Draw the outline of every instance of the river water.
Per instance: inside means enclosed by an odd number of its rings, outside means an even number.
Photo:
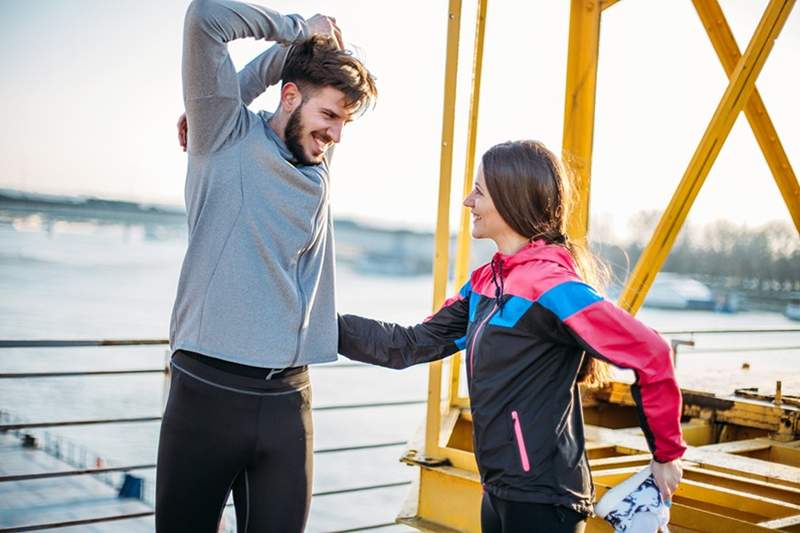
[[[164,338],[167,334],[170,312],[185,244],[185,232],[144,226],[61,221],[44,223],[39,215],[11,216],[0,216],[0,339]],[[0,409],[29,421],[158,416],[164,401],[164,378],[154,375],[8,380],[0,381]],[[776,380],[782,380],[784,394],[800,394],[800,334],[697,335],[695,349],[681,348],[677,372],[682,387],[730,394],[736,387],[760,387],[763,392],[773,391]],[[430,277],[367,276],[342,267],[336,272],[339,310],[407,324],[418,321],[429,313],[432,284]],[[382,401],[416,400],[425,398],[427,369],[420,367],[400,372],[371,367],[339,368],[336,364],[312,368],[314,406]],[[424,405],[314,412],[315,449],[407,440],[423,420]],[[8,349],[0,351],[0,372],[158,368],[165,364],[165,347]],[[410,480],[416,471],[398,462],[402,446],[363,451],[325,454],[315,457],[314,492]],[[407,491],[407,486],[321,497],[314,499],[308,531],[328,531],[392,521]],[[65,428],[51,431],[103,456],[110,463],[122,465],[155,462],[158,422]],[[790,327],[798,325],[775,313],[748,312],[730,315],[707,312],[665,311],[644,308],[638,317],[659,330],[711,328]],[[149,491],[152,487],[153,472],[144,472]],[[620,371],[620,379],[632,378]],[[753,350],[768,345],[769,351]],[[151,522],[141,520],[144,530]]]

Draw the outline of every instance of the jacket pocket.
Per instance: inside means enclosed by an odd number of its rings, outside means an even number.
[[[505,414],[507,422],[511,428],[513,448],[512,455],[507,460],[510,476],[524,478],[526,483],[539,480],[549,475],[553,467],[554,456],[558,446],[556,426],[553,420],[554,414],[546,407],[536,408],[510,408]]]
[[[530,462],[519,416],[518,411],[514,410],[511,413],[513,424],[514,435],[516,443],[521,466],[524,472],[530,472]]]

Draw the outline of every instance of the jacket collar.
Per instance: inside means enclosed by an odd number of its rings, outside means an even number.
[[[534,240],[520,250],[513,254],[507,255],[497,251],[492,258],[492,262],[499,271],[504,275],[517,266],[523,264],[533,261],[549,261],[571,270],[575,268],[574,261],[570,253],[566,247],[553,244],[549,244],[542,240]]]

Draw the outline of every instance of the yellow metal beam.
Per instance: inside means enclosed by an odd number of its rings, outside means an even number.
[[[463,193],[462,197],[466,197],[472,189],[475,169],[475,158],[477,131],[480,98],[485,29],[488,0],[478,0],[473,61],[472,80],[467,137]],[[457,260],[455,274],[455,287],[461,287],[467,280],[469,273],[469,267],[471,236],[470,227],[470,214],[469,209],[462,207],[457,250]],[[450,358],[450,386],[449,390],[450,406],[458,403],[461,362],[461,354],[459,353]]]
[[[601,8],[595,0],[571,0],[566,89],[562,147],[562,160],[571,174],[573,203],[567,223],[567,232],[571,239],[577,242],[585,243],[588,227],[592,146],[593,140],[597,69],[599,46],[600,16]]]
[[[620,0],[600,0],[600,8],[602,12],[606,9],[607,9],[617,3]]]
[[[432,307],[434,312],[441,306],[445,298],[447,286],[449,251],[449,224],[455,112],[459,38],[460,30],[461,0],[450,0],[448,10],[447,51],[445,70],[444,96],[437,220],[435,236],[433,303]],[[442,364],[440,360],[429,364],[429,373],[425,446],[425,454],[431,458],[439,452],[438,439],[441,416],[441,398]]]
[[[791,215],[796,228],[800,233],[800,185],[782,145],[757,88],[754,89],[744,108],[745,114]],[[729,79],[742,55],[720,6],[717,0],[692,0],[712,44]]]
[[[794,4],[795,0],[771,0],[744,54],[738,62],[725,92],[703,136],[675,193],[625,287],[620,297],[620,306],[635,313],[641,305],[657,273],[665,261],[695,199],[738,115],[751,95],[757,78]]]
[[[480,533],[481,529],[480,525],[481,489],[479,475],[466,473],[458,469],[447,466],[443,467],[431,468],[422,467],[420,471],[420,482],[429,497],[419,500],[419,517],[426,522],[439,525],[444,525],[451,531],[467,533]],[[443,531],[438,528],[434,530]]]

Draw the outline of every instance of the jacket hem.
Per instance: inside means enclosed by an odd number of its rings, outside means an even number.
[[[173,354],[179,350],[184,350],[194,352],[211,357],[234,363],[263,368],[285,368],[292,360],[293,356],[283,357],[278,357],[263,355],[254,355],[232,354],[217,350],[211,349],[185,341],[179,341],[171,344],[171,353]],[[299,366],[310,365],[334,362],[338,360],[338,353],[334,353],[310,355],[301,356],[295,361],[294,366]]]
[[[530,503],[539,503],[556,505],[565,507],[584,515],[590,516],[594,514],[593,504],[591,499],[582,499],[564,495],[527,491],[517,489],[496,487],[490,484],[484,484],[485,490],[496,497],[510,501]]]

